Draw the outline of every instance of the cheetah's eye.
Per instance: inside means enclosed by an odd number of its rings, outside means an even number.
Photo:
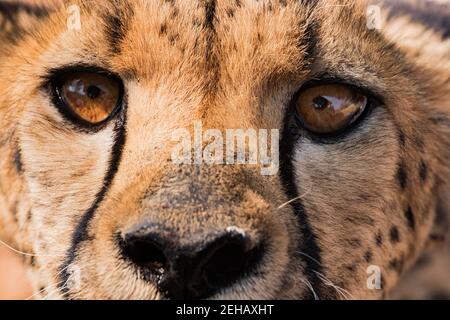
[[[78,119],[93,125],[99,124],[109,119],[119,105],[121,98],[121,84],[119,80],[114,77],[105,74],[86,72],[69,72],[59,77],[55,89],[59,103],[67,114]]]
[[[361,115],[366,108],[368,103],[368,98],[345,85],[332,84],[330,85],[320,85],[304,89],[298,94],[294,103],[297,117],[304,128],[314,133],[321,134],[330,134],[342,130],[356,121]]]

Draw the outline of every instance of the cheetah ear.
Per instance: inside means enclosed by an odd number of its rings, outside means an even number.
[[[7,0],[5,1],[0,1],[0,38],[13,40],[23,33],[33,29],[34,26],[42,19],[47,16],[52,11],[63,4],[62,1],[54,0]]]

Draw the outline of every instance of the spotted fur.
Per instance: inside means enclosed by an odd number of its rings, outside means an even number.
[[[67,4],[34,6],[0,1],[0,216],[0,238],[35,257],[25,259],[36,291],[51,298],[84,299],[170,299],[165,290],[124,258],[119,246],[121,237],[138,224],[146,223],[167,233],[175,242],[185,245],[204,242],[204,236],[234,225],[264,244],[264,253],[257,269],[233,284],[214,293],[211,298],[345,299],[370,299],[402,296],[402,290],[415,281],[407,274],[429,245],[448,230],[442,227],[449,210],[448,191],[450,136],[450,44],[446,4],[436,11],[409,0],[393,7],[390,1],[380,2],[384,19],[381,31],[367,28],[366,1],[328,0],[305,1],[295,0],[126,0],[116,1],[80,1],[82,29],[67,29]],[[275,128],[281,130],[281,160],[279,176],[261,176],[255,166],[177,166],[170,161],[172,131],[189,127],[200,119],[206,128]],[[69,66],[94,66],[109,70],[123,79],[126,89],[124,106],[115,118],[99,130],[82,130],[63,118],[52,104],[46,82],[52,71]],[[376,96],[380,103],[350,131],[329,139],[313,137],[294,123],[290,101],[302,85],[312,80],[336,81],[360,87]],[[379,290],[367,287],[368,267],[379,266],[383,285]],[[441,281],[440,295],[449,294],[450,288]],[[69,281],[78,269],[79,282]]]

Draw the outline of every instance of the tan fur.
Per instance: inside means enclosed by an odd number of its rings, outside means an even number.
[[[306,278],[308,257],[298,252],[298,244],[307,242],[291,205],[279,207],[288,200],[280,176],[261,176],[258,166],[178,166],[170,162],[172,132],[179,128],[192,129],[193,122],[201,120],[205,128],[283,128],[287,107],[292,97],[305,82],[327,73],[350,79],[382,97],[385,103],[372,111],[359,129],[331,144],[321,144],[305,135],[297,142],[293,156],[295,181],[305,211],[321,252],[320,298],[344,298],[367,299],[387,297],[403,273],[414,265],[432,232],[437,207],[448,194],[445,188],[449,176],[450,124],[450,41],[406,17],[386,20],[381,31],[369,30],[366,25],[366,3],[340,0],[320,1],[314,8],[295,1],[218,0],[212,23],[205,18],[205,9],[212,1],[123,0],[119,1],[78,2],[82,11],[82,30],[68,30],[66,6],[53,9],[49,17],[37,19],[33,28],[24,25],[24,36],[13,42],[5,35],[0,52],[0,237],[20,249],[37,255],[30,263],[30,274],[36,290],[48,287],[41,295],[53,298],[94,299],[144,299],[163,298],[156,286],[137,276],[136,270],[122,259],[115,238],[143,222],[152,222],[175,232],[168,235],[180,244],[187,244],[230,226],[242,228],[253,238],[267,242],[265,254],[257,273],[216,294],[213,298],[300,299],[311,294]],[[63,119],[51,102],[47,90],[41,86],[50,69],[79,63],[94,65],[111,70],[123,78],[126,89],[126,138],[119,166],[111,185],[89,224],[87,240],[82,242],[72,263],[81,269],[80,288],[60,281],[61,267],[66,260],[76,226],[101,189],[110,159],[116,120],[94,135],[79,131]],[[105,32],[104,17],[120,11],[126,31],[116,50],[112,50]],[[369,290],[366,285],[369,265],[380,266],[383,278],[383,290]],[[398,166],[404,167],[407,177],[405,191],[398,184]],[[414,214],[416,226],[412,231],[404,215],[409,206]],[[426,179],[422,182],[419,174],[422,161],[428,167]],[[399,241],[390,240],[392,228],[398,229]],[[68,287],[68,297],[58,290],[57,285]],[[23,171],[17,168],[19,153]]]

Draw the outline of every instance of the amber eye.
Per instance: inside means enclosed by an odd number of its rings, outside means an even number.
[[[58,84],[56,88],[58,96],[62,103],[63,107],[68,114],[84,121],[90,124],[98,124],[108,119],[113,113],[119,104],[121,97],[121,84],[119,80],[111,76],[97,73],[83,72],[74,72],[65,74],[58,79]]]
[[[330,85],[320,85],[307,88],[300,92],[296,99],[295,104],[297,115],[303,127],[314,133],[321,134],[328,134],[340,131],[356,121],[366,108],[368,103],[368,98],[345,85],[332,84]]]

